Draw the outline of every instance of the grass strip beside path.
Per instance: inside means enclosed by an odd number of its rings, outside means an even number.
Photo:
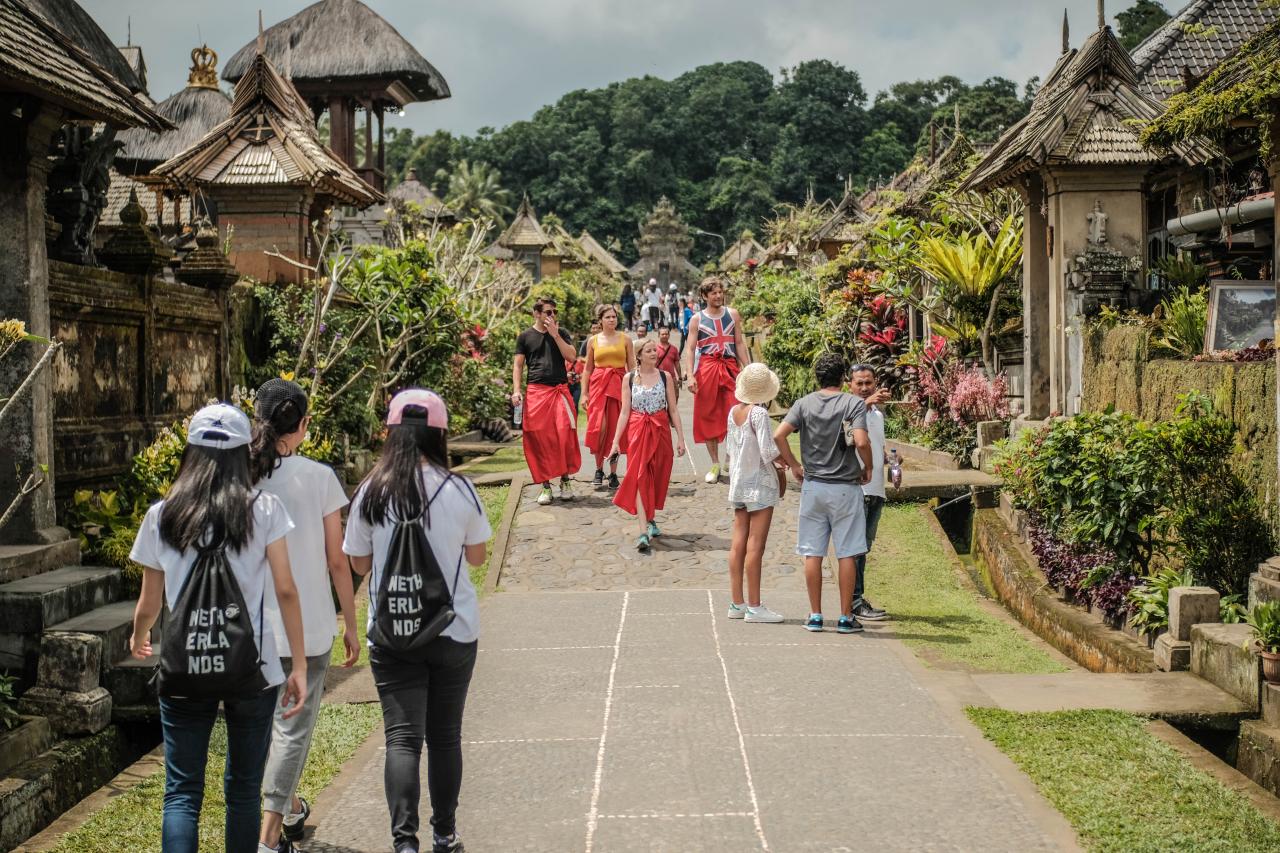
[[[491,473],[501,473],[528,470],[522,446],[518,445],[511,447],[504,448],[490,456],[481,458],[470,463],[460,472],[472,478]]]
[[[119,797],[111,800],[78,829],[64,836],[53,850],[57,853],[131,853],[160,850],[161,843],[162,807],[165,775],[157,772]],[[381,708],[375,704],[322,706],[307,763],[299,787],[299,794],[314,803],[317,796],[381,720]],[[225,724],[219,719],[212,733],[203,807],[200,820],[200,853],[220,853],[223,849],[223,831],[225,808],[222,789],[226,746]]]
[[[481,499],[494,535],[488,542],[486,560],[481,566],[469,568],[472,581],[478,591],[484,589],[485,582],[489,568],[489,561],[493,552],[494,543],[509,491],[509,485],[476,487]]]
[[[1280,826],[1259,813],[1245,798],[1194,767],[1174,749],[1146,731],[1144,719],[1122,712],[1102,710],[1021,713],[985,708],[967,708],[968,715],[984,734],[1033,779],[1045,796],[1069,820],[1087,849],[1101,851],[1280,851]]]
[[[950,557],[928,523],[926,506],[907,504],[887,504],[884,510],[868,563],[866,591],[869,600],[891,613],[893,634],[915,649],[926,662],[937,666],[985,672],[1048,673],[1067,671],[1065,667],[1027,640],[1015,627],[982,609],[978,594],[960,580]]]

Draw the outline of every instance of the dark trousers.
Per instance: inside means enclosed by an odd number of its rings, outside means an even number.
[[[162,853],[197,853],[199,816],[202,808],[209,743],[219,704],[218,700],[197,700],[163,697],[159,700],[165,755],[166,773],[162,825]],[[272,687],[253,699],[224,702],[227,734],[227,751],[224,778],[225,811],[224,846],[227,853],[256,853],[260,827],[262,780],[270,743],[274,708],[278,690]]]
[[[651,330],[656,330],[660,317],[660,308],[657,306],[648,306],[647,309],[648,322]]]
[[[865,523],[867,552],[856,557],[856,568],[857,574],[855,583],[854,598],[855,602],[863,598],[864,591],[866,560],[874,541],[885,502],[884,498],[868,494],[864,499]]]
[[[445,837],[455,832],[455,820],[463,768],[461,730],[465,700],[476,660],[477,643],[459,643],[443,636],[430,643],[424,663],[403,662],[372,646],[369,660],[383,711],[386,748],[384,787],[391,819],[393,846],[418,845],[421,750],[425,741],[428,754],[428,785],[433,815],[430,822],[435,832]]]

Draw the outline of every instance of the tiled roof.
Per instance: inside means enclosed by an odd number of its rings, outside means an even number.
[[[363,208],[381,200],[381,195],[320,143],[309,109],[293,86],[278,73],[265,56],[260,54],[237,84],[229,118],[214,127],[197,144],[153,169],[151,173],[182,189],[213,185],[258,185],[311,186],[320,194]]]
[[[931,192],[941,185],[961,177],[975,151],[975,147],[962,132],[956,130],[946,148],[931,161],[924,156],[918,156],[886,185],[867,190],[858,200],[864,211],[880,214],[918,208],[928,199]]]
[[[121,127],[145,126],[158,130],[172,126],[132,94],[128,88],[96,62],[70,38],[64,35],[43,17],[18,0],[0,0],[0,89],[32,92],[38,97],[61,106],[76,117],[108,122]]]
[[[156,194],[153,187],[147,186],[124,175],[114,168],[109,169],[110,182],[107,193],[107,201],[99,220],[100,226],[111,227],[121,225],[120,212],[129,201],[131,191],[136,190],[138,202],[146,214],[146,225],[152,226],[157,224],[158,219]],[[175,214],[175,203],[166,199],[164,219],[166,226],[183,225],[191,221],[190,212],[190,199],[183,199],[176,205],[177,223],[173,221]]]
[[[540,248],[548,245],[552,242],[539,223],[527,196],[525,196],[512,223],[507,227],[497,241],[498,245],[509,248],[519,247]]]
[[[1140,126],[1163,113],[1163,104],[1138,90],[1137,69],[1108,26],[1094,31],[1077,50],[1063,52],[1034,101],[1029,114],[1010,128],[963,183],[962,189],[988,189],[1007,184],[1020,175],[1045,165],[1100,164],[1153,164],[1164,158],[1161,154],[1145,151],[1137,143]],[[1173,153],[1186,161],[1201,161],[1211,155],[1196,142],[1179,145]]]
[[[835,206],[831,214],[815,233],[813,239],[821,241],[838,240],[842,239],[841,234],[848,225],[867,222],[869,218],[860,205],[850,186],[846,186],[845,192],[839,204]]]
[[[745,266],[748,260],[760,261],[764,256],[766,252],[765,248],[749,234],[744,234],[740,239],[730,246],[720,257],[718,266],[722,270],[733,270]]]
[[[1132,53],[1139,77],[1139,87],[1142,92],[1163,101],[1171,95],[1184,90],[1183,73],[1186,68],[1196,83],[1247,40],[1280,16],[1280,8],[1257,0],[1193,0],[1140,44]]]

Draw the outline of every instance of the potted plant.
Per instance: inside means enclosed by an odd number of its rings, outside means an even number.
[[[1264,679],[1270,683],[1280,683],[1280,600],[1256,604],[1248,613],[1245,620],[1254,633],[1254,642],[1259,647],[1262,660]]]

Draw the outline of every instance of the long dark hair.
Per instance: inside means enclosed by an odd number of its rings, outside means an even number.
[[[389,426],[387,439],[377,462],[362,484],[363,494],[359,511],[366,522],[380,526],[392,520],[408,521],[428,510],[418,469],[424,459],[445,473],[448,480],[457,477],[449,469],[446,430],[426,426],[426,410],[418,406],[405,406],[401,424]]]
[[[249,450],[247,445],[224,450],[189,444],[184,452],[177,477],[165,496],[160,518],[160,537],[175,550],[184,551],[194,546],[207,547],[224,546],[236,552],[245,547],[253,532],[253,502],[256,496],[252,488]]]
[[[298,430],[302,423],[304,415],[293,400],[287,400],[276,407],[269,419],[254,418],[252,426],[252,439],[250,445],[250,471],[252,482],[256,483],[264,478],[269,478],[274,470],[279,467],[282,458],[278,448],[278,442],[283,436],[292,434]]]

